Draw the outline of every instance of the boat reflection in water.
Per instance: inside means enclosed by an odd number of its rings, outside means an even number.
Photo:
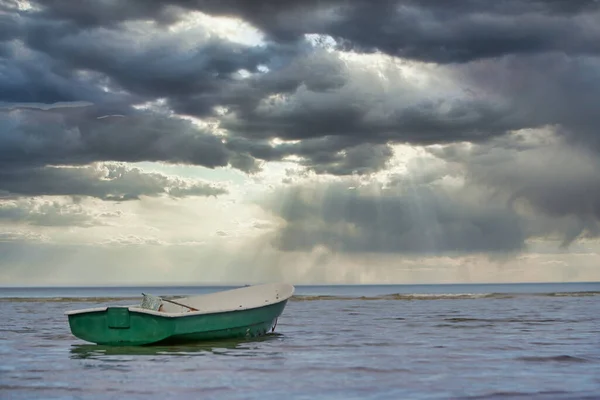
[[[92,344],[80,344],[72,345],[70,349],[70,358],[75,359],[97,359],[101,360],[107,357],[120,356],[179,356],[188,357],[193,356],[214,355],[238,357],[244,357],[253,356],[257,354],[265,355],[264,349],[263,345],[267,342],[280,339],[284,336],[279,333],[270,333],[266,335],[249,339],[232,339],[213,341],[207,341],[183,344],[171,345],[127,346],[98,345]]]

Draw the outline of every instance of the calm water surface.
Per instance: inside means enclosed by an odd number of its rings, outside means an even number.
[[[0,330],[0,399],[105,399],[179,399],[188,398],[217,399],[588,399],[600,399],[600,283],[583,284],[343,286],[297,287],[296,295],[288,304],[274,334],[259,340],[218,342],[184,346],[115,348],[87,344],[71,335],[64,311],[108,304],[128,304],[143,291],[159,295],[185,295],[221,290],[213,287],[111,288],[0,288],[2,323]]]

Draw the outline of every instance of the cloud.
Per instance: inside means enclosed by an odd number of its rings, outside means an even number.
[[[40,2],[43,7],[40,17],[64,20],[77,25],[80,29],[101,26],[112,26],[126,20],[154,20],[161,24],[168,24],[179,18],[182,10],[196,10],[213,15],[236,16],[253,24],[267,34],[270,39],[284,43],[300,40],[305,33],[328,35],[336,39],[342,46],[363,51],[377,50],[405,58],[443,63],[462,62],[511,54],[532,54],[546,52],[560,52],[571,55],[598,54],[599,33],[592,21],[598,18],[599,4],[592,0],[572,2],[512,0],[485,6],[475,1],[467,1],[456,4],[443,1],[381,0],[375,8],[369,1],[317,0],[299,2],[259,0],[248,3],[243,0],[189,2],[174,0],[151,5],[136,1],[123,5],[110,2],[96,2],[92,7],[76,6],[64,1]]]
[[[135,101],[135,97],[123,92],[108,92],[102,88],[107,86],[106,78],[92,71],[75,71],[68,67],[68,63],[62,60],[53,58],[49,55],[30,49],[25,42],[25,37],[30,33],[28,29],[23,28],[22,36],[2,46],[4,57],[0,58],[0,101],[5,109],[6,104],[21,103],[51,104],[55,103],[82,102],[98,104],[109,104],[109,108],[123,108],[128,104]]]
[[[346,179],[334,181],[312,182],[306,177],[289,187],[275,190],[261,205],[282,221],[271,242],[283,251],[311,251],[321,246],[338,253],[388,253],[437,255],[478,253],[507,254],[528,251],[531,240],[562,242],[561,247],[569,247],[577,239],[600,237],[600,163],[595,150],[575,145],[550,128],[536,130],[524,130],[480,144],[465,143],[427,146],[427,153],[413,158],[405,164],[406,171],[386,174],[381,182],[368,180]]]
[[[595,151],[570,143],[550,129],[536,131],[526,131],[513,134],[511,137],[498,139],[488,144],[475,146],[453,145],[430,148],[433,154],[451,163],[461,165],[464,169],[469,184],[485,188],[514,207],[524,208],[530,215],[528,235],[544,237],[554,232],[562,237],[563,245],[567,245],[580,236],[598,237],[600,234],[600,159]]]
[[[432,255],[478,253],[510,253],[523,249],[525,238],[518,215],[506,206],[484,203],[460,192],[422,186],[383,189],[377,184],[354,188],[356,183],[345,182],[332,184],[307,184],[284,189],[283,193],[277,193],[264,203],[264,207],[283,220],[283,226],[275,233],[274,245],[283,251],[309,251],[319,246],[341,253],[398,253],[407,255],[424,254]]]
[[[19,36],[20,32],[20,28],[17,16],[13,14],[3,13],[0,5],[0,44],[5,41],[9,41]]]
[[[5,230],[0,233],[0,243],[6,243],[7,249],[10,249],[10,251],[16,251],[11,247],[15,244],[20,244],[27,243],[31,245],[37,242],[45,242],[49,240],[48,236],[38,233],[32,232],[28,230],[22,229],[17,230]],[[18,250],[16,253],[18,254]]]
[[[382,169],[391,156],[388,145],[392,143],[408,143],[418,145],[469,140],[475,142],[481,142],[529,124],[509,102],[497,96],[477,93],[467,80],[452,81],[453,71],[438,67],[400,63],[396,60],[379,56],[363,59],[338,53],[328,53],[327,57],[319,59],[319,63],[331,64],[329,80],[338,78],[342,85],[323,91],[313,91],[304,83],[293,92],[264,98],[255,109],[233,111],[222,116],[220,126],[228,132],[227,147],[237,152],[247,152],[255,158],[271,161],[297,155],[300,163],[318,172],[345,175],[353,173],[370,173]],[[412,76],[418,68],[420,77],[417,81]],[[340,61],[346,66],[342,69],[336,69]]]
[[[345,149],[337,153],[326,155],[319,161],[313,154],[311,162],[305,162],[308,166],[312,168],[318,173],[325,173],[335,175],[351,175],[353,174],[366,175],[376,172],[385,168],[393,153],[390,145],[376,145],[363,144]]]
[[[323,138],[314,138],[277,144],[272,144],[264,140],[254,140],[242,138],[230,138],[227,142],[227,147],[241,154],[248,154],[251,160],[281,161],[295,157],[298,164],[320,174],[345,175],[359,174],[360,175],[373,173],[385,168],[393,153],[389,145],[385,144],[359,144],[355,140],[337,137],[327,137]]]
[[[50,19],[68,21],[73,23],[82,29],[87,29],[102,26],[114,26],[122,22],[129,20],[143,20],[152,19],[158,22],[165,23],[172,23],[179,19],[181,11],[169,6],[168,2],[160,3],[149,3],[145,1],[133,0],[125,4],[121,4],[109,1],[99,1],[88,4],[72,4],[67,1],[59,0],[53,0],[33,3],[40,9],[35,14],[41,19]]]
[[[600,142],[598,138],[598,127],[600,123],[600,117],[593,104],[600,98],[600,57],[569,57],[563,54],[543,54],[532,56],[508,57],[498,60],[489,60],[470,64],[454,70],[455,78],[483,93],[493,93],[508,103],[513,105],[513,118],[520,122],[520,128],[537,128],[554,125],[556,133],[571,140],[600,150]]]
[[[165,243],[159,239],[152,237],[142,237],[134,235],[130,235],[124,236],[122,235],[106,241],[107,242],[102,243],[103,245],[114,246],[156,246],[165,245]]]
[[[340,175],[367,174],[383,169],[390,158],[389,145],[395,143],[422,145],[461,141],[482,142],[514,130],[561,123],[567,135],[586,141],[594,140],[589,127],[599,125],[592,106],[598,96],[597,29],[590,23],[599,12],[595,2],[582,2],[569,6],[548,2],[514,0],[484,8],[476,2],[453,4],[445,2],[383,1],[377,8],[364,1],[349,2],[332,0],[282,3],[264,0],[251,3],[232,1],[174,1],[151,5],[136,1],[123,5],[101,0],[88,7],[58,1],[34,3],[30,10],[4,14],[20,27],[7,48],[11,55],[2,65],[6,73],[0,75],[0,100],[8,104],[72,102],[92,102],[94,106],[62,120],[56,109],[52,118],[23,114],[33,127],[21,122],[19,135],[31,135],[30,130],[41,131],[34,121],[41,120],[45,129],[71,134],[70,138],[61,137],[43,157],[29,147],[8,147],[15,156],[24,153],[34,162],[77,164],[99,161],[160,161],[217,167],[229,165],[251,174],[259,171],[263,162],[292,159],[315,172]],[[249,22],[267,35],[256,43],[238,42],[218,27],[226,20],[206,16],[239,17],[239,29],[249,29]],[[201,118],[205,128],[181,119],[177,113]],[[356,54],[375,50],[403,58],[385,57],[380,54]],[[113,113],[125,118],[102,118]],[[76,148],[55,152],[76,143]]]
[[[69,226],[88,227],[100,224],[100,221],[91,212],[84,210],[82,206],[77,204],[62,203],[57,201],[53,201],[29,199],[22,199],[17,201],[0,201],[0,223],[5,224],[11,223],[50,227],[64,227]]]
[[[93,103],[88,102],[76,101],[71,102],[59,102],[51,104],[37,103],[10,103],[0,104],[0,110],[30,109],[48,110],[64,108],[75,108],[80,107],[93,106]]]
[[[150,19],[163,24],[176,20],[181,9],[194,10],[220,16],[236,16],[253,24],[267,34],[270,39],[281,42],[294,42],[307,33],[329,35],[345,47],[363,51],[377,50],[405,58],[443,63],[462,62],[511,54],[532,54],[546,52],[560,52],[571,55],[598,54],[598,31],[593,23],[598,18],[599,4],[592,0],[572,2],[512,0],[485,6],[475,1],[467,1],[456,4],[443,1],[381,0],[375,8],[369,1],[317,0],[299,2],[258,0],[250,4],[242,0],[189,2],[174,0],[154,5],[149,5],[135,1],[126,6],[110,2],[96,2],[93,7],[75,6],[63,1],[40,2],[44,7],[41,17],[66,20],[77,25],[80,29],[101,26],[112,26],[127,19],[135,20]]]
[[[3,266],[0,270],[0,282],[21,285],[129,285],[152,284],[156,285],[223,284],[241,285],[245,284],[284,281],[299,284],[387,284],[391,282],[410,283],[500,282],[579,281],[598,281],[597,255],[593,254],[538,255],[522,256],[511,262],[500,262],[476,255],[465,257],[393,257],[353,254],[348,257],[331,256],[321,251],[310,253],[277,252],[271,249],[260,248],[254,243],[246,248],[228,247],[210,248],[206,246],[159,246],[152,244],[144,244],[101,246],[59,245],[35,242],[3,242],[0,232],[0,258]]]
[[[21,109],[0,113],[0,168],[7,168],[41,166],[51,164],[80,165],[98,161],[162,161],[172,163],[183,163],[206,166],[210,168],[227,165],[229,153],[219,138],[210,132],[202,130],[187,120],[154,113],[141,111],[123,118],[113,118],[97,119],[96,110],[87,107],[44,111],[32,109]]]
[[[343,13],[341,20],[332,23],[319,32],[338,38],[348,47],[367,51],[378,50],[401,57],[430,62],[444,63],[465,62],[514,54],[534,54],[548,52],[559,52],[573,55],[598,54],[597,40],[600,33],[588,23],[598,17],[598,6],[592,2],[581,2],[579,6],[561,8],[554,2],[513,0],[486,7],[475,1],[462,2],[458,4],[438,1],[388,1],[380,7],[371,7],[370,2],[357,2]]]
[[[218,100],[225,100],[220,94],[236,83],[234,79],[239,70],[257,72],[258,66],[268,62],[272,50],[268,47],[249,46],[233,42],[213,34],[205,27],[196,27],[192,29],[172,31],[133,22],[111,29],[101,27],[77,31],[60,22],[32,21],[26,43],[28,47],[63,63],[63,68],[73,71],[92,71],[108,77],[107,83],[112,87],[118,88],[148,99],[169,98],[176,102],[180,99],[195,95],[195,115],[209,115]]]
[[[600,4],[596,1],[508,0],[491,4],[475,1],[412,0],[369,2],[364,0],[250,1],[239,0],[103,1],[76,3],[66,0],[0,2],[0,222],[6,231],[0,241],[14,243],[40,239],[34,233],[51,231],[54,243],[89,243],[85,253],[133,264],[140,248],[149,249],[155,269],[168,264],[161,257],[198,264],[197,254],[219,259],[210,276],[218,279],[244,268],[244,278],[253,278],[252,266],[266,263],[261,276],[367,281],[386,276],[386,267],[377,270],[356,266],[373,258],[385,266],[403,259],[406,268],[443,261],[451,268],[474,266],[486,255],[498,256],[552,248],[559,241],[569,248],[600,236],[599,134],[600,64]],[[234,181],[240,185],[232,188],[131,167],[130,162],[169,163],[168,171]],[[169,247],[194,247],[198,243],[207,243],[184,256]],[[258,208],[248,198],[271,191]],[[219,255],[221,244],[242,257]],[[73,253],[68,247],[55,248],[46,254]],[[248,262],[246,248],[260,254]],[[289,271],[280,272],[281,261],[290,262]],[[242,227],[239,221],[267,221]],[[227,167],[253,175],[248,179]]]
[[[227,193],[224,188],[203,182],[171,177],[157,173],[149,173],[137,168],[128,167],[121,164],[106,163],[80,167],[50,167],[28,168],[0,171],[0,193],[4,192],[6,197],[17,196],[88,196],[106,200],[116,200],[121,201],[137,199],[143,196],[155,196],[166,195],[177,198],[192,196],[215,196]]]
[[[59,1],[22,15],[26,49],[15,48],[12,62],[6,65],[13,78],[4,82],[3,101],[45,103],[81,101],[93,102],[99,108],[90,110],[76,123],[63,123],[55,129],[79,129],[82,139],[101,136],[110,145],[112,136],[131,136],[118,151],[113,148],[89,149],[83,144],[72,158],[85,158],[87,149],[96,156],[92,161],[174,161],[214,167],[231,164],[245,171],[257,171],[257,160],[273,161],[292,155],[300,156],[303,164],[317,171],[336,174],[367,173],[383,168],[389,156],[387,142],[428,143],[461,139],[481,140],[521,125],[510,118],[511,109],[504,103],[469,94],[464,86],[454,84],[444,78],[446,70],[431,67],[425,73],[428,81],[424,85],[411,79],[410,65],[399,66],[394,59],[372,60],[381,64],[379,68],[367,68],[367,64],[309,44],[306,40],[289,44],[267,42],[256,47],[237,43],[210,33],[208,27],[195,26],[189,29],[170,29],[134,21],[143,15],[152,18],[161,13],[162,7],[140,7],[135,13],[125,6],[120,15],[130,15],[133,19],[127,22],[118,18],[111,22],[105,18],[112,5],[105,3],[83,10],[68,10]],[[217,122],[234,153],[228,154],[217,137],[194,127],[195,134],[172,134],[174,130],[191,132],[184,122],[169,114],[155,115],[156,110],[148,109],[146,113],[134,112],[132,105],[158,101],[167,109],[198,117],[211,117]],[[311,148],[311,143],[279,146],[263,143],[264,155],[239,138],[296,140],[323,139],[334,145],[333,154],[321,162],[325,151]],[[310,5],[287,8],[275,7],[280,12],[307,12]],[[158,128],[164,131],[161,143],[169,152],[158,151],[155,140]],[[109,111],[130,118],[97,120]],[[194,149],[205,150],[198,156],[187,154]],[[358,161],[357,153],[368,155],[364,161]],[[77,21],[79,28],[71,26],[69,22]]]

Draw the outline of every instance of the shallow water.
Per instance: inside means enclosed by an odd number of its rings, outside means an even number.
[[[0,289],[3,323],[0,329],[0,398],[15,399],[122,398],[285,399],[450,399],[454,398],[525,399],[600,399],[600,283],[551,285],[469,285],[298,287],[296,296],[288,304],[274,334],[257,340],[217,342],[182,346],[115,348],[87,344],[71,335],[64,311],[110,303],[127,304],[142,290],[161,295],[181,295],[213,291],[219,288],[104,288]]]

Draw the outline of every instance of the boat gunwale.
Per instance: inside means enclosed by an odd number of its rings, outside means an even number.
[[[134,312],[151,315],[170,318],[207,315],[223,313],[244,311],[263,308],[264,307],[281,303],[281,302],[289,300],[289,297],[280,300],[262,305],[250,307],[242,307],[234,309],[226,309],[206,311],[200,311],[194,312],[194,311],[178,313],[169,313],[140,308],[137,306],[107,306],[92,308],[68,311],[64,313],[66,316],[96,312],[104,312],[109,308],[127,308],[130,312]]]
[[[171,318],[188,317],[206,315],[225,313],[257,309],[287,301],[293,296],[295,289],[291,284],[291,290],[285,297],[281,297],[267,301],[263,304],[231,308],[202,311],[190,311],[177,313],[156,311],[148,309],[142,308],[138,305],[124,305],[106,306],[75,310],[67,311],[64,314],[68,316],[96,312],[104,312],[109,308],[127,308],[130,312],[134,312],[156,316]]]

